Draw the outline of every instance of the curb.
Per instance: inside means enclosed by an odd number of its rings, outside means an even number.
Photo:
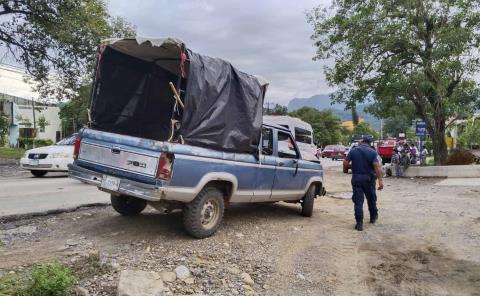
[[[17,214],[2,216],[0,216],[0,224],[5,223],[12,222],[20,220],[33,218],[38,217],[53,215],[64,213],[74,212],[81,209],[86,208],[108,206],[112,203],[88,203],[90,204],[85,204],[73,207],[42,211],[22,214]]]

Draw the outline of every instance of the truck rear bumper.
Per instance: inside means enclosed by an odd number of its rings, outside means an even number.
[[[107,192],[115,194],[123,194],[140,198],[145,200],[152,201],[160,201],[165,193],[158,186],[154,185],[146,184],[126,179],[121,178],[119,184],[118,191],[109,190],[102,188],[102,179],[105,174],[93,171],[79,166],[75,164],[68,164],[69,172],[69,177],[80,181],[84,183],[96,186],[101,190]]]

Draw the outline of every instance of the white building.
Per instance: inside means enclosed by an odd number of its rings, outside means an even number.
[[[42,103],[38,93],[32,91],[32,85],[24,81],[25,73],[23,69],[7,65],[0,64],[0,112],[8,116],[10,124],[8,139],[8,144],[15,147],[18,143],[18,138],[21,137],[40,139],[49,139],[55,142],[62,138],[62,128],[61,121],[59,117],[59,108],[54,104]],[[33,104],[35,107],[35,112],[33,109]]]

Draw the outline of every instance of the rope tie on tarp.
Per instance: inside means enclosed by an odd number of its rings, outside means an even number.
[[[187,56],[184,50],[180,54],[180,64],[181,76],[182,78],[186,78],[185,68],[185,64],[187,57]]]

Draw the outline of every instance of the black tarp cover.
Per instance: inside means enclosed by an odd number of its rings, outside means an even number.
[[[185,103],[180,133],[187,144],[204,146],[227,151],[252,152],[257,148],[260,137],[262,118],[263,96],[262,86],[255,77],[239,71],[226,61],[201,55],[188,50],[189,66]]]
[[[261,82],[255,76],[249,75],[238,70],[229,63],[221,59],[204,56],[187,49],[188,74],[186,78],[187,83],[184,100],[185,107],[181,121],[180,134],[186,144],[211,148],[218,150],[233,152],[253,152],[257,149],[261,133],[263,100],[266,83]],[[167,57],[179,57],[181,52],[186,47],[176,39],[138,39],[116,39],[110,42],[107,46],[128,56],[139,59],[142,66],[146,62],[162,67],[179,75],[179,71],[174,70],[171,58],[166,65],[161,62]],[[92,114],[99,114],[99,118],[104,115],[95,112],[95,105],[100,106],[99,102],[94,103],[102,97],[93,97]],[[124,81],[116,81],[119,85],[129,80],[125,77]],[[171,112],[158,112],[164,117]],[[160,58],[156,59],[156,50]],[[109,75],[103,71],[102,76]],[[135,84],[134,80],[129,82]],[[132,86],[132,90],[137,88]]]

